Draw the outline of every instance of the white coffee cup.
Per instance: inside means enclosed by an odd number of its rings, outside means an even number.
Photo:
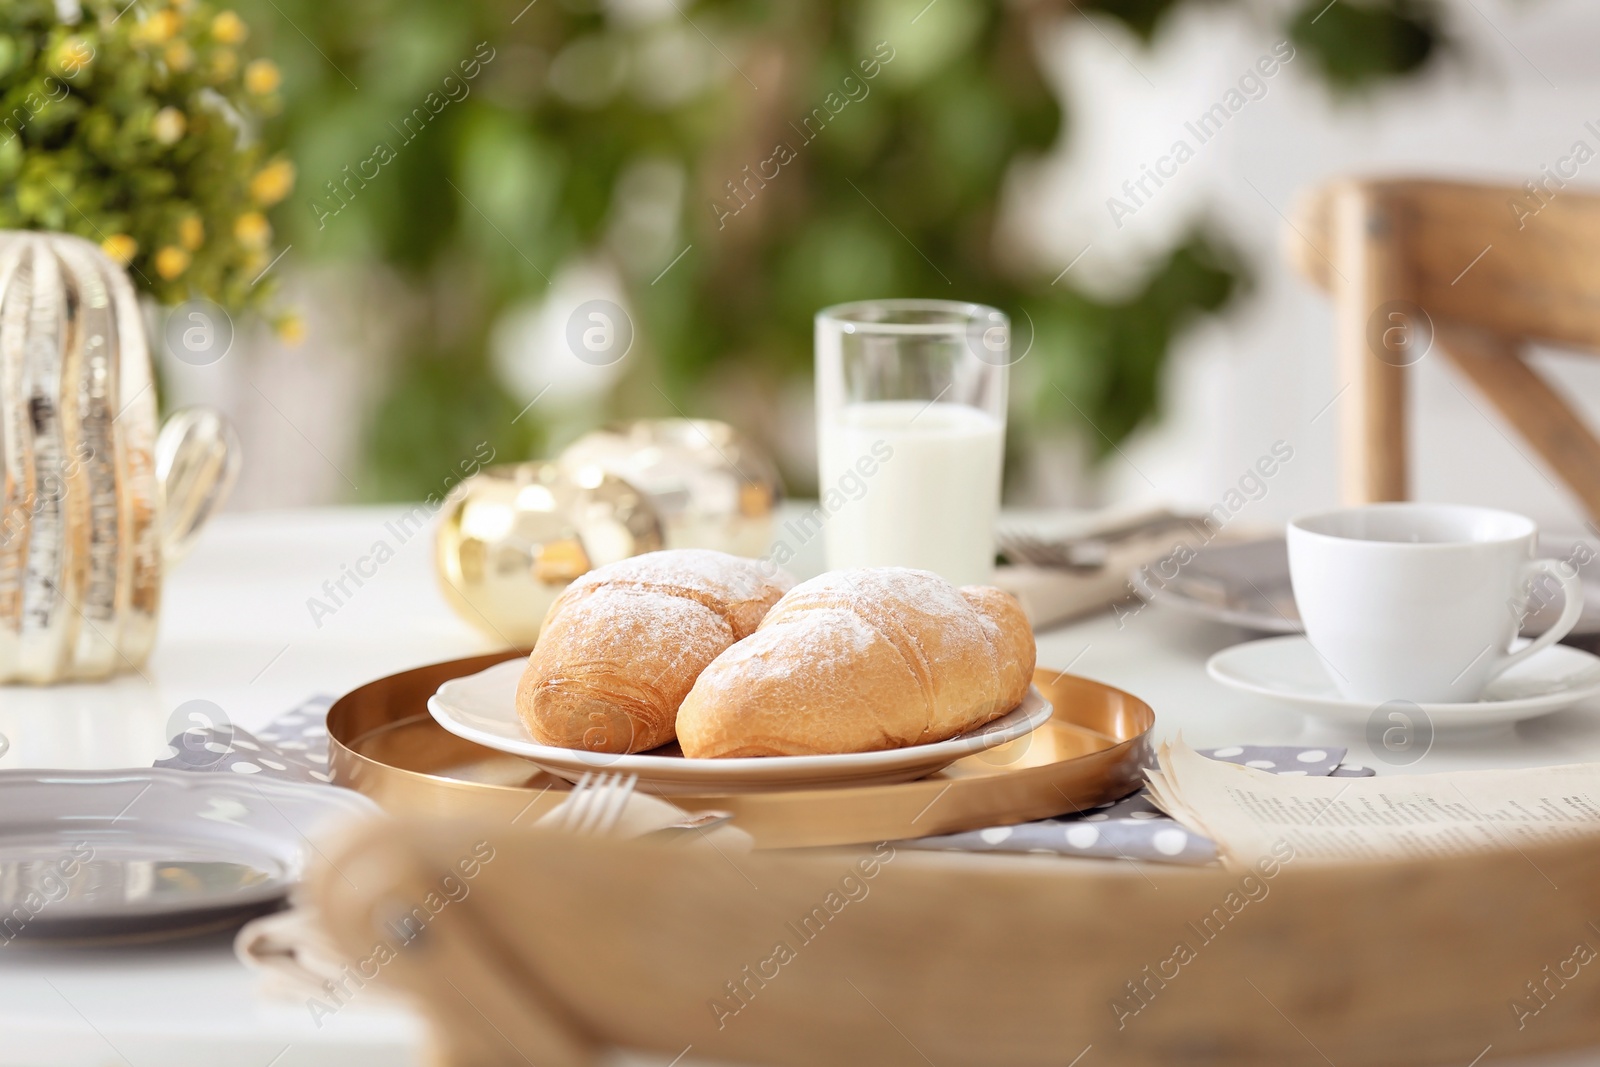
[[[1470,702],[1478,699],[1489,681],[1567,635],[1582,611],[1582,586],[1575,565],[1534,556],[1538,528],[1531,519],[1506,511],[1470,506],[1391,502],[1301,516],[1288,523],[1287,540],[1293,591],[1308,639],[1341,692],[1348,698],[1379,703],[1397,699],[1430,703]],[[1564,603],[1559,621],[1524,648],[1510,652],[1529,598],[1532,578],[1548,573],[1562,588]]]

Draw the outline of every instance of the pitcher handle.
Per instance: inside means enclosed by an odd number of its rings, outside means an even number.
[[[241,462],[240,445],[231,424],[222,414],[210,408],[194,407],[174,412],[163,425],[156,440],[156,473],[162,496],[161,539],[164,564],[170,567],[186,556],[203,525],[225,501],[237,477]]]

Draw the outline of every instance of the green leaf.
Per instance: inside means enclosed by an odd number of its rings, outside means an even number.
[[[1335,88],[1346,91],[1362,89],[1419,71],[1443,42],[1439,10],[1428,0],[1308,0],[1297,12],[1289,26],[1292,43],[1309,53],[1323,75]]]

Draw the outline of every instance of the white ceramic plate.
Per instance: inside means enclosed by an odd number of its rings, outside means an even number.
[[[1583,650],[1559,644],[1546,649],[1491,682],[1481,701],[1466,703],[1418,704],[1436,732],[1514,722],[1558,711],[1600,693],[1600,658]],[[1365,727],[1377,709],[1375,704],[1347,699],[1340,694],[1308,641],[1300,635],[1261,639],[1224,649],[1210,658],[1206,668],[1212,678],[1232,688],[1278,699],[1306,714],[1343,725]]]
[[[310,839],[336,825],[378,813],[379,809],[364,796],[341,788],[164,769],[120,771],[0,771],[0,917],[0,946],[12,939],[100,940],[145,939],[224,928],[276,908],[300,877],[313,853]]]
[[[524,757],[555,776],[574,781],[587,771],[606,770],[639,775],[639,787],[658,793],[723,792],[800,788],[844,783],[883,784],[912,780],[929,775],[962,758],[1024,736],[1049,720],[1053,709],[1036,688],[1030,687],[1023,703],[1009,713],[973,731],[942,742],[883,751],[837,755],[707,759],[686,759],[673,744],[647,753],[619,755],[543,745],[530,740],[515,710],[515,691],[526,662],[515,658],[471,676],[447,681],[428,702],[429,711],[444,729],[486,747]]]

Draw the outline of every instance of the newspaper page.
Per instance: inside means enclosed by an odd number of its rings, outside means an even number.
[[[1158,749],[1158,768],[1148,772],[1155,803],[1184,825],[1213,839],[1229,862],[1246,865],[1288,843],[1297,859],[1320,861],[1422,858],[1495,848],[1517,848],[1561,838],[1600,834],[1600,764],[1355,778],[1289,777],[1204,758],[1179,738]]]

